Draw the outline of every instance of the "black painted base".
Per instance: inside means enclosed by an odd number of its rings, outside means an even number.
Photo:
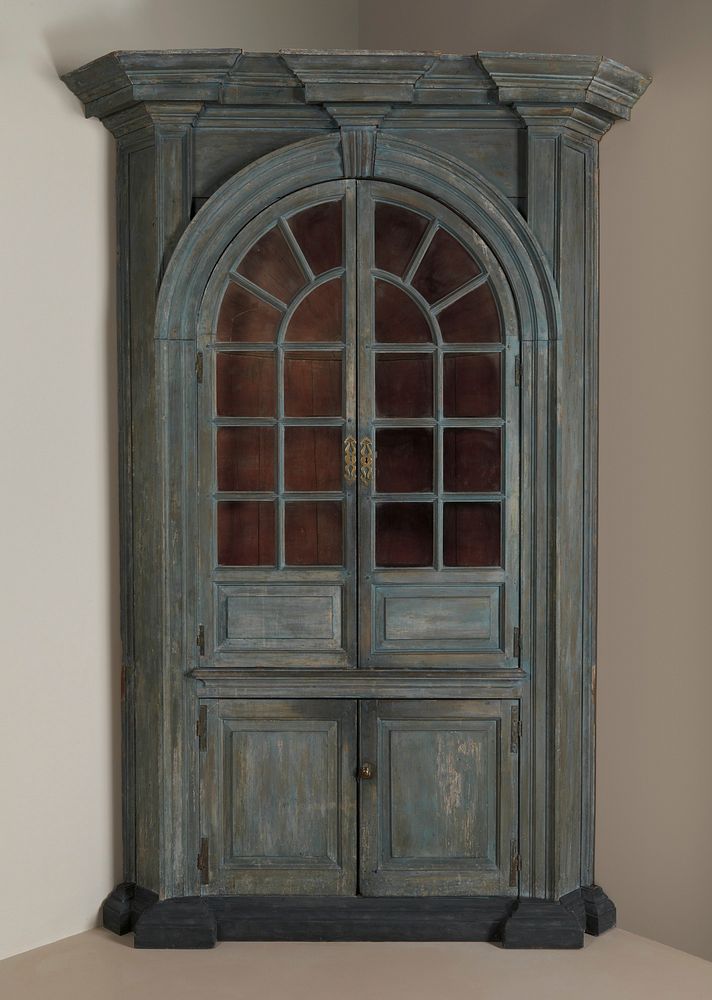
[[[504,897],[380,897],[234,896],[188,897],[159,901],[155,893],[129,883],[123,883],[106,899],[103,909],[104,926],[120,935],[134,929],[136,948],[210,948],[220,941],[501,941],[503,948],[582,948],[584,930],[597,935],[615,924],[615,907],[598,886],[584,887],[564,896],[560,901]]]
[[[585,910],[585,928],[587,933],[595,937],[616,926],[616,907],[600,886],[592,885],[580,888]]]

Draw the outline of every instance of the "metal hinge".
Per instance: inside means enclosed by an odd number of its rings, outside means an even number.
[[[512,840],[510,848],[510,870],[509,883],[510,887],[517,886],[518,876],[521,871],[522,864],[521,861],[521,857],[518,851],[518,845],[516,840]]]
[[[514,360],[514,386],[520,386],[521,380],[521,360],[519,356],[516,356]]]
[[[200,874],[200,880],[201,884],[207,884],[209,881],[209,841],[207,837],[202,837],[200,843],[200,850],[197,859],[197,868]]]
[[[520,627],[513,627],[513,658],[519,658],[521,654]]]
[[[204,752],[207,748],[207,706],[204,705],[200,707],[198,718],[196,725],[196,734],[198,739],[199,751]]]
[[[196,352],[195,365],[196,378],[198,383],[203,383],[203,352],[201,351]]]
[[[198,630],[196,639],[196,643],[200,656],[205,656],[205,629],[203,624],[198,625]]]
[[[518,752],[523,730],[523,726],[519,713],[519,705],[511,707],[510,742],[510,749],[513,754]]]

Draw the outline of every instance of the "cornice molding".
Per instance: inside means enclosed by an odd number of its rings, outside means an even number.
[[[458,107],[471,116],[475,108],[491,114],[508,109],[528,124],[572,129],[599,138],[616,119],[628,119],[633,106],[649,84],[649,78],[615,62],[598,56],[558,55],[483,52],[475,55],[393,52],[284,51],[271,53],[244,53],[240,48],[178,51],[114,52],[63,76],[63,80],[84,105],[87,117],[99,117],[114,131],[123,114],[141,106],[194,108],[198,103],[209,108],[274,109],[297,106],[330,115],[337,127],[361,124],[373,127],[383,119],[387,106],[393,106],[394,117],[408,109],[424,119],[431,115],[457,116]]]
[[[596,56],[481,52],[478,59],[496,85],[499,103],[512,105],[528,125],[567,128],[597,138],[604,134],[617,119],[629,120],[632,108],[651,82],[650,78],[610,59]]]

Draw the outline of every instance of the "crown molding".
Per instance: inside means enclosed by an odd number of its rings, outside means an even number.
[[[599,138],[616,119],[625,119],[650,82],[649,78],[609,59],[593,56],[480,52],[475,55],[451,55],[438,53],[306,51],[287,50],[271,53],[246,53],[237,48],[175,51],[113,52],[61,77],[84,105],[87,117],[100,117],[113,132],[124,116],[141,115],[137,108],[161,107],[167,116],[169,104],[191,116],[197,103],[203,108],[275,109],[297,105],[331,117],[335,124],[372,127],[382,120],[387,106],[393,106],[394,117],[412,108],[415,116],[445,113],[456,121],[458,112],[492,114],[507,110],[528,124],[551,127],[568,127]]]
[[[651,82],[650,78],[610,59],[597,56],[481,52],[478,59],[496,86],[499,103],[512,105],[528,125],[546,125],[550,127],[567,127],[594,137],[604,134],[616,119],[629,120],[632,108]]]

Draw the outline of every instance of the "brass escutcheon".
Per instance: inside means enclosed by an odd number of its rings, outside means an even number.
[[[344,439],[344,479],[347,484],[352,484],[356,481],[357,467],[357,443],[355,437],[350,435]]]
[[[369,437],[362,439],[360,450],[361,467],[360,472],[360,478],[363,485],[368,486],[372,480],[373,470],[373,446]]]
[[[373,778],[375,774],[375,768],[373,764],[369,762],[363,762],[359,768],[358,773],[358,777],[363,780],[369,780]]]

